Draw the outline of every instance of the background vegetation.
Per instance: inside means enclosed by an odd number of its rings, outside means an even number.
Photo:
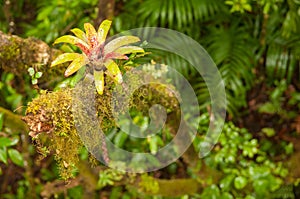
[[[300,198],[299,178],[300,148],[299,142],[300,120],[300,2],[296,0],[215,0],[86,0],[82,1],[62,0],[8,0],[1,1],[0,30],[5,33],[25,37],[35,37],[51,45],[56,38],[65,34],[70,34],[70,29],[77,27],[82,29],[85,22],[92,22],[96,27],[106,18],[113,20],[110,36],[131,28],[150,26],[169,28],[184,33],[199,42],[209,53],[218,67],[225,83],[228,103],[228,115],[223,132],[211,154],[205,158],[194,161],[181,158],[166,168],[158,171],[140,175],[127,174],[108,169],[96,162],[91,166],[93,159],[83,146],[78,152],[80,163],[68,170],[73,177],[65,181],[61,178],[70,178],[62,173],[61,164],[57,164],[58,158],[43,143],[28,136],[28,129],[18,116],[25,114],[27,103],[46,94],[43,90],[62,92],[64,87],[73,87],[80,77],[80,73],[66,79],[61,75],[49,78],[43,75],[46,66],[31,65],[24,69],[8,70],[9,66],[3,64],[4,53],[0,51],[1,74],[0,85],[0,198],[82,198],[86,197],[105,198],[255,198]],[[148,56],[158,63],[164,63],[174,67],[188,79],[197,94],[201,110],[205,113],[201,117],[197,136],[193,143],[193,148],[197,153],[209,121],[209,96],[205,83],[200,75],[186,62],[173,54],[154,52]],[[150,143],[146,141],[138,145],[117,129],[111,129],[108,133],[116,145],[127,149],[131,149],[155,151],[162,141],[162,134]],[[137,111],[134,116],[140,125],[147,125],[149,120]],[[71,48],[64,45],[59,48],[65,51]],[[183,190],[177,194],[171,187]]]

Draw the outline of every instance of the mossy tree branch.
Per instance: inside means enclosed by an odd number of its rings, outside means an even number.
[[[0,31],[0,68],[4,71],[10,72],[18,76],[22,76],[22,74],[27,73],[27,69],[30,67],[34,67],[35,69],[44,73],[44,74],[40,80],[40,84],[41,83],[48,81],[59,76],[63,76],[64,69],[62,64],[60,67],[49,68],[52,60],[62,53],[61,51],[50,47],[44,42],[35,38],[28,38],[24,39],[20,37],[13,35],[7,35]]]
[[[59,165],[62,177],[67,178],[71,177],[71,173],[70,173],[72,165],[76,165],[80,174],[82,170],[87,174],[87,169],[82,169],[82,164],[78,157],[78,150],[82,145],[74,124],[72,112],[72,89],[67,88],[56,92],[49,92],[43,93],[29,104],[27,110],[27,115],[25,119],[30,128],[31,134],[42,140],[48,140],[43,144],[49,147],[50,151],[53,151],[55,155]],[[137,92],[136,98],[142,102],[140,103],[134,102],[136,108],[147,109],[149,105],[161,102],[166,107],[173,111],[169,113],[168,117],[172,118],[176,118],[178,105],[174,97],[168,91],[158,90],[162,88],[148,86],[149,88],[142,88],[144,92]],[[154,181],[158,184],[159,190],[155,193],[144,191],[145,194],[149,194],[171,196],[176,196],[195,193],[203,188],[202,184],[193,179],[162,180],[153,178]],[[112,99],[112,94],[110,89],[106,89],[103,95],[97,95],[95,100],[98,114],[100,118],[106,118],[106,122],[102,122],[101,126],[104,130],[114,124],[113,117],[109,106]],[[193,158],[189,157],[190,155],[194,156],[196,153],[192,150],[193,147],[190,148],[183,158],[186,163],[191,166],[194,166]],[[156,98],[151,98],[151,102],[147,101],[149,94],[147,91],[152,92],[152,95]],[[132,185],[137,185],[139,188],[139,176],[134,181]],[[174,121],[169,121],[170,129],[174,125],[175,129],[177,124],[173,124]],[[119,183],[129,184],[125,178]],[[169,192],[170,186],[173,187],[175,191]],[[94,182],[96,179],[90,180]]]

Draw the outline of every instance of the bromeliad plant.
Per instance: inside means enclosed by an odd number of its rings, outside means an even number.
[[[52,62],[51,66],[55,66],[66,62],[73,61],[68,67],[64,75],[67,77],[78,71],[81,67],[86,65],[88,72],[93,72],[95,83],[96,89],[99,94],[103,94],[104,86],[104,73],[111,77],[118,84],[122,83],[122,75],[118,65],[113,59],[129,59],[125,54],[138,53],[144,53],[144,51],[141,47],[135,46],[128,46],[128,44],[139,42],[141,40],[135,36],[122,36],[115,39],[107,43],[105,41],[112,22],[108,20],[104,20],[100,25],[97,32],[95,29],[89,22],[84,24],[85,33],[81,30],[77,28],[71,30],[76,36],[66,35],[61,37],[55,40],[54,44],[63,43],[68,43],[76,46],[80,48],[83,53],[82,54],[76,53],[65,53],[59,56]]]

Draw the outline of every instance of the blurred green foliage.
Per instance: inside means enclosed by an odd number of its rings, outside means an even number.
[[[155,26],[174,29],[184,33],[196,40],[208,51],[219,69],[226,87],[229,118],[235,121],[242,120],[241,116],[247,113],[249,102],[247,98],[251,91],[260,89],[259,84],[267,86],[265,101],[257,106],[260,115],[275,115],[280,118],[275,122],[283,126],[288,121],[292,121],[300,112],[300,71],[299,67],[300,53],[300,0],[148,0],[115,0],[115,13],[111,35],[136,27]],[[185,176],[197,179],[204,187],[203,193],[178,197],[182,199],[197,198],[295,198],[293,185],[281,187],[288,172],[283,163],[289,155],[293,154],[295,146],[291,142],[277,140],[278,128],[268,126],[255,133],[238,127],[231,122],[227,122],[217,144],[210,155],[198,163],[211,168],[222,174],[219,180],[211,179],[215,176],[201,177],[197,175],[202,169],[187,168],[181,161],[175,162],[162,171],[167,178],[174,179],[183,168]],[[73,1],[69,0],[55,0],[51,1],[41,0],[11,0],[7,1],[1,0],[0,31],[39,38],[50,44],[58,37],[68,33],[74,27],[82,28],[84,23],[94,21],[101,9],[97,8],[98,0]],[[59,179],[58,169],[53,159],[34,165],[36,179],[34,190],[30,190],[31,182],[24,170],[26,163],[23,149],[29,151],[31,161],[37,161],[35,149],[31,143],[27,148],[22,147],[22,134],[5,129],[4,114],[0,112],[0,169],[1,177],[5,175],[3,168],[11,167],[19,171],[15,183],[2,193],[2,198],[27,198],[31,194],[40,195],[47,182]],[[22,78],[1,70],[0,93],[0,106],[14,111],[36,97],[39,93],[32,87],[42,75],[32,67]],[[110,170],[101,170],[94,173],[97,177],[96,188],[97,194],[108,192],[110,195],[105,198],[138,198],[143,190],[155,193],[158,189],[153,173],[142,175],[139,188],[128,185],[117,185],[124,178],[136,178]],[[131,137],[117,128],[111,128],[106,134],[118,147],[135,152],[146,151],[155,154],[159,148],[167,144],[172,137],[167,129],[148,139],[139,139]],[[176,55],[154,51],[149,57],[159,63],[165,63],[179,71],[189,80],[199,97],[200,104],[204,104],[209,97],[206,85],[201,76],[186,62]],[[64,192],[54,193],[53,198],[83,198],[87,187],[78,184]],[[83,69],[73,76],[65,79],[56,85],[47,89],[57,91],[67,87],[73,87],[82,77],[84,73]],[[208,113],[201,116],[198,135],[192,144],[198,150],[209,122]],[[136,124],[146,129],[150,118],[135,110],[131,110],[131,115]],[[93,161],[84,147],[79,153],[81,161]],[[168,197],[143,195],[144,198],[154,198],[159,199]],[[46,149],[38,152],[42,154],[48,153]],[[200,108],[207,112],[206,105]],[[60,48],[67,49],[66,45]],[[79,175],[77,170],[74,175]]]
[[[283,166],[283,162],[279,162],[275,163],[270,157],[271,156],[270,151],[268,148],[263,147],[263,139],[259,141],[245,129],[240,129],[230,122],[225,124],[222,133],[217,144],[210,155],[204,159],[206,163],[209,167],[222,171],[223,175],[220,181],[216,184],[214,183],[205,189],[200,198],[265,198],[263,197],[269,198],[273,195],[271,193],[279,188],[283,183],[283,178],[288,175],[288,170]],[[209,119],[208,115],[203,115],[201,121],[203,127],[202,132],[205,133]],[[202,145],[202,137],[198,136],[194,142],[195,147]]]

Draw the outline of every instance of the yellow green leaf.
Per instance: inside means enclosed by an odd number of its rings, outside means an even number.
[[[63,63],[70,61],[72,61],[79,57],[79,56],[83,56],[81,54],[75,53],[65,53],[60,55],[56,58],[56,59],[52,61],[51,66],[52,67],[57,65]]]
[[[122,46],[126,45],[140,41],[140,39],[138,37],[134,36],[122,36],[120,37],[119,37],[111,41],[106,45],[105,44],[104,50],[104,54],[106,54],[114,51]]]
[[[78,28],[73,28],[75,29],[71,29],[71,32],[75,34],[75,36],[86,42],[88,42],[86,35],[82,30]]]
[[[134,46],[125,46],[121,47],[115,50],[115,53],[118,53],[124,55],[124,54],[137,53],[144,53],[144,49],[140,47]]]
[[[120,70],[118,66],[114,61],[110,59],[110,60],[107,61],[103,64],[105,65],[107,69],[106,73],[117,83],[119,84],[122,83],[123,79],[122,81],[122,75]]]
[[[112,22],[108,20],[104,20],[100,25],[98,29],[98,42],[101,44],[105,41],[108,33],[111,26],[111,24]]]
[[[95,44],[96,41],[97,43],[97,33],[94,27],[89,23],[85,23],[84,26],[84,27],[88,41],[90,46],[94,46]]]
[[[67,70],[66,70],[64,75],[67,77],[71,75],[80,69],[80,68],[88,63],[88,59],[85,59],[87,58],[83,55],[82,55],[78,57],[68,66]]]
[[[94,70],[94,77],[96,89],[98,93],[98,94],[102,95],[103,94],[104,86],[104,77],[103,70],[99,71]]]
[[[65,36],[60,37],[54,41],[54,44],[62,43],[66,43],[73,44],[73,45],[80,44],[85,47],[88,48],[89,48],[88,44],[82,40],[74,36],[69,35],[65,35]]]

